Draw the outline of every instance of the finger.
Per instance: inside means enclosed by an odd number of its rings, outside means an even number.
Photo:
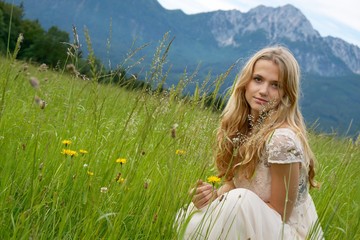
[[[189,190],[189,195],[191,196],[195,194],[196,192],[196,188],[193,188]]]
[[[197,192],[193,195],[193,199],[194,201],[198,201],[202,199],[202,198],[206,198],[215,199],[217,196],[217,190],[211,187],[212,188],[203,188],[201,191]]]
[[[200,194],[202,192],[208,191],[212,191],[213,189],[214,188],[210,185],[203,185],[196,188],[196,194]]]
[[[211,195],[209,195],[205,197],[200,199],[196,202],[194,202],[194,204],[197,208],[201,208],[209,204],[211,200]]]
[[[194,205],[198,208],[202,208],[204,206],[208,203],[208,199],[204,198],[202,198],[196,201],[193,201]]]
[[[207,200],[212,198],[213,197],[213,193],[210,189],[210,191],[205,191],[198,194],[194,195],[192,201],[197,203],[205,201],[207,201]]]
[[[202,186],[190,189],[188,194],[191,196],[201,194],[201,193],[206,191],[210,191],[212,190],[212,186],[211,185],[209,186],[205,185],[203,186]]]
[[[203,197],[208,195],[211,194],[212,190],[213,192],[212,188],[208,188],[204,187],[205,188],[197,188],[195,194],[196,196]]]
[[[193,188],[189,190],[189,195],[192,196],[196,195],[197,193],[196,194],[197,188]]]
[[[192,195],[196,193],[196,190],[198,187],[203,185],[203,182],[200,178],[198,181],[197,179],[196,186],[195,187],[190,189],[189,191],[189,195]]]

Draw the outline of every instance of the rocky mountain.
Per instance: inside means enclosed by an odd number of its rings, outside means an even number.
[[[355,64],[360,62],[359,56],[354,58],[354,52],[360,52],[359,48],[355,46],[352,49],[349,44],[344,41],[342,43],[342,49],[346,48],[346,52],[342,51],[337,48],[339,43],[321,37],[319,33],[314,29],[311,24],[299,10],[291,5],[284,5],[286,6],[275,8],[259,6],[246,13],[242,13],[237,10],[216,12],[211,16],[209,23],[209,28],[217,42],[219,47],[227,47],[240,48],[243,43],[244,36],[251,35],[256,32],[260,32],[261,38],[267,44],[273,44],[282,43],[289,46],[299,60],[303,70],[308,73],[317,74],[321,76],[339,76],[348,74],[351,72],[357,73],[360,67]],[[352,57],[354,64],[348,60]]]
[[[360,74],[360,49],[357,45],[350,44],[339,38],[335,38],[330,36],[324,38],[325,42],[328,44],[331,49],[333,54],[339,58],[349,67],[351,71],[357,74]]]
[[[264,32],[267,39],[271,42],[277,43],[279,39],[287,39],[293,42],[300,41],[311,41],[320,37],[319,33],[313,29],[311,24],[300,11],[291,5],[287,5],[277,8],[272,8],[261,5],[253,9],[246,13],[242,13],[238,10],[215,12],[211,18],[209,27],[220,47],[227,46],[239,47],[241,43],[241,37],[247,33],[255,32],[260,30]]]
[[[133,71],[140,71],[150,64],[156,47],[164,34],[170,31],[170,37],[175,37],[168,58],[168,66],[172,66],[167,85],[176,84],[185,69],[189,73],[193,72],[200,65],[200,69],[196,81],[202,81],[210,71],[213,76],[225,72],[231,64],[237,63],[235,69],[225,83],[223,90],[230,86],[234,77],[246,59],[257,50],[267,45],[278,44],[287,46],[295,55],[299,62],[303,72],[304,98],[302,104],[305,117],[309,123],[319,120],[321,130],[331,131],[332,128],[341,132],[345,132],[349,124],[353,120],[352,134],[360,130],[360,112],[354,109],[359,109],[358,93],[360,89],[360,48],[335,37],[322,37],[312,26],[300,10],[291,5],[274,8],[261,5],[246,12],[234,11],[217,11],[206,13],[188,15],[179,10],[166,10],[155,0],[106,0],[102,1],[94,0],[6,0],[18,4],[23,3],[26,18],[38,19],[45,28],[55,25],[72,35],[71,31],[73,24],[77,27],[80,34],[80,41],[85,45],[84,28],[88,29],[95,53],[104,63],[112,62],[112,67],[122,62],[130,50],[146,44],[150,44],[138,53],[134,58],[144,58],[144,65]]]
[[[360,48],[342,40],[329,37],[322,38],[300,11],[291,5],[274,8],[261,5],[244,13],[236,10],[187,15],[180,11],[170,11],[165,9],[155,0],[109,0],[105,1],[89,0],[59,0],[55,1],[47,0],[15,0],[15,3],[23,3],[25,9],[26,17],[38,19],[46,28],[55,25],[70,32],[72,25],[78,26],[81,34],[85,25],[88,29],[94,42],[94,47],[100,58],[106,59],[106,43],[111,31],[112,45],[115,50],[123,55],[133,43],[135,38],[139,45],[143,43],[154,43],[147,53],[151,53],[165,32],[170,31],[171,35],[176,37],[174,44],[174,54],[169,56],[175,65],[195,67],[200,60],[204,65],[218,63],[210,58],[216,54],[223,55],[221,69],[213,66],[214,73],[222,72],[224,65],[230,66],[234,61],[264,46],[279,43],[288,46],[296,55],[304,72],[325,76],[341,76],[353,73],[360,74]],[[113,62],[120,61],[122,56],[112,56]]]

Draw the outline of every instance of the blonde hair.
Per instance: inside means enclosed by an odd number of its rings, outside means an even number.
[[[222,114],[220,125],[217,135],[217,148],[216,163],[219,173],[219,177],[225,177],[226,180],[231,180],[234,175],[234,171],[235,167],[240,166],[247,177],[251,177],[254,173],[258,160],[264,149],[266,140],[269,139],[274,130],[285,124],[295,132],[302,143],[309,172],[309,182],[312,187],[316,186],[314,179],[315,173],[314,168],[315,160],[314,155],[308,143],[307,133],[302,114],[299,109],[300,79],[300,69],[296,60],[290,51],[284,47],[278,46],[261,49],[250,58],[243,68],[237,81],[233,87],[233,90],[229,100]],[[279,69],[279,79],[284,95],[280,101],[276,109],[263,113],[263,121],[257,130],[250,133],[251,127],[249,123],[250,107],[245,98],[245,89],[247,84],[251,80],[255,64],[259,59],[271,61],[277,65]],[[234,139],[238,140],[237,144],[234,143]],[[247,139],[242,139],[245,135]]]

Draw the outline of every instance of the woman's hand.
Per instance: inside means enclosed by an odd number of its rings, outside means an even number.
[[[197,185],[196,183],[196,188],[191,189],[190,194],[193,195],[192,200],[192,201],[196,208],[200,209],[212,202],[213,200],[217,198],[217,193],[215,188],[210,184],[205,182],[205,184],[202,180],[198,180]]]

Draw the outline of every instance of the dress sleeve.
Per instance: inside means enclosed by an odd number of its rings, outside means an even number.
[[[282,131],[275,131],[271,137],[267,145],[268,157],[268,163],[273,164],[286,164],[299,162],[304,164],[304,156],[302,151],[300,142],[293,131],[289,129],[282,129]]]

